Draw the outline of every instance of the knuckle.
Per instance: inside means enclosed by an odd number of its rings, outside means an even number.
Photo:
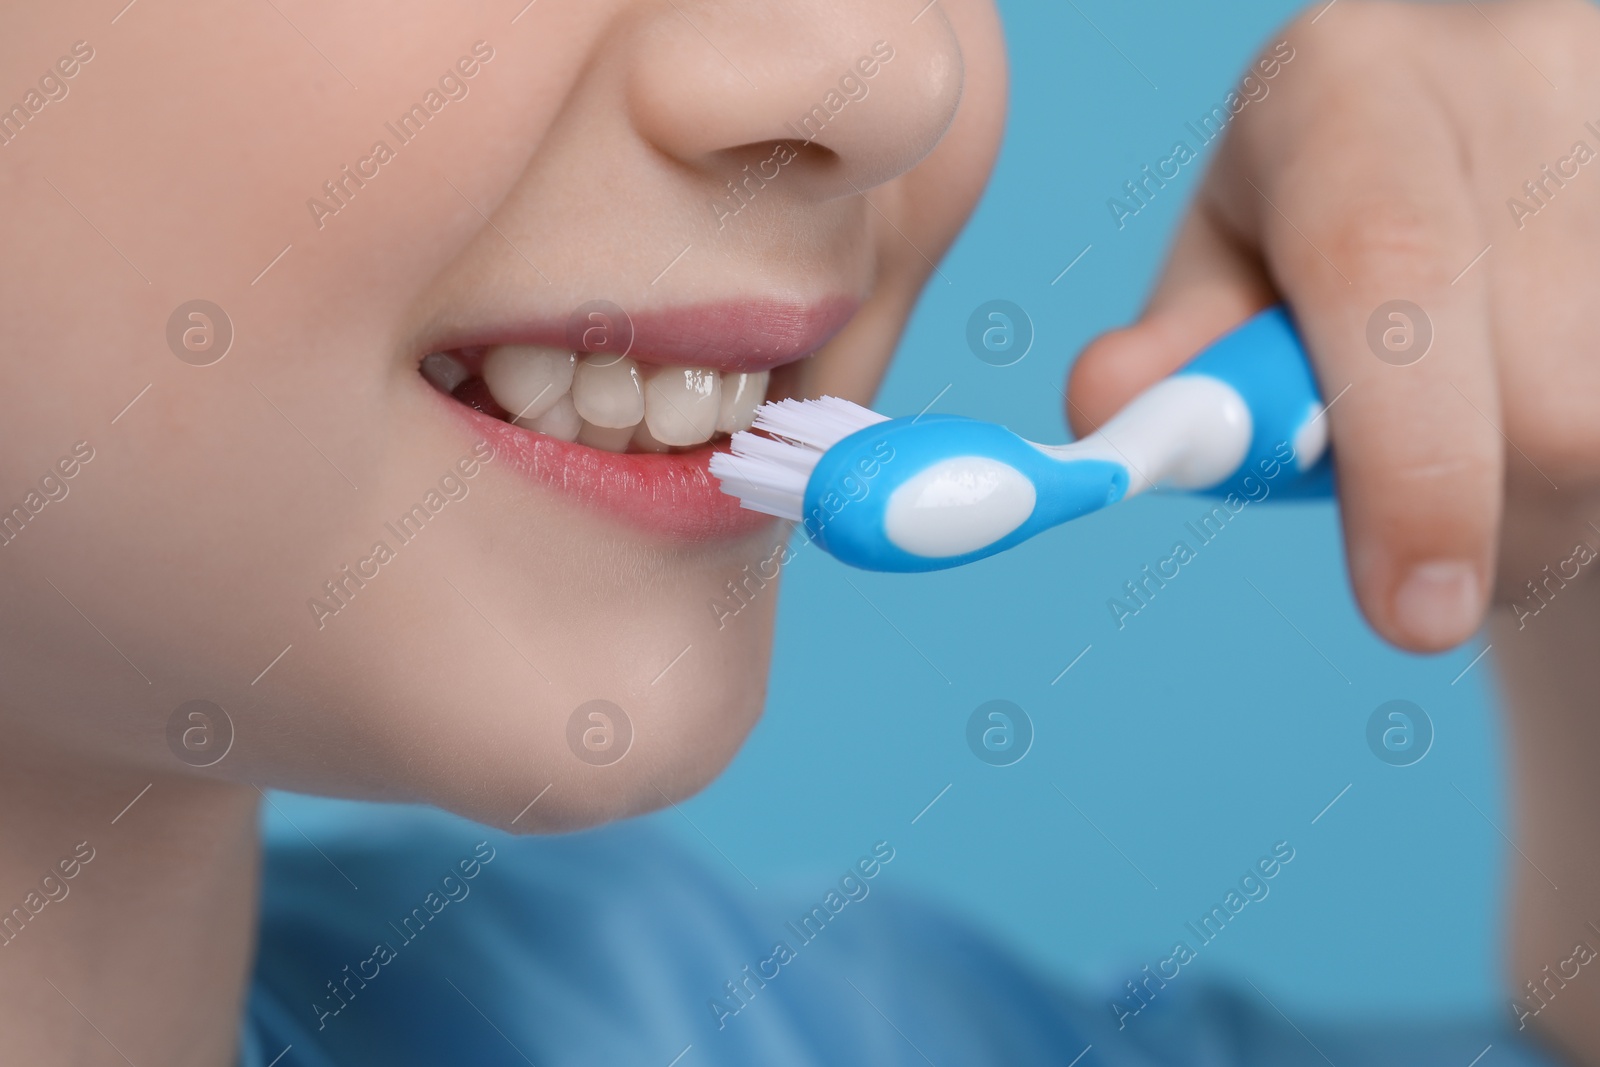
[[[1456,499],[1462,490],[1484,488],[1492,482],[1500,467],[1498,451],[1485,449],[1482,454],[1457,454],[1438,458],[1424,457],[1402,460],[1394,464],[1391,479],[1396,491],[1416,504],[1412,510],[1424,516],[1433,512],[1435,505],[1430,497]]]
[[[1308,224],[1311,239],[1342,272],[1355,282],[1380,283],[1391,280],[1429,289],[1446,287],[1459,264],[1453,234],[1461,229],[1440,223],[1437,211],[1401,193],[1384,194],[1363,194],[1349,199],[1335,218]]]
[[[1499,437],[1486,427],[1484,432],[1457,433],[1448,440],[1431,431],[1408,441],[1365,439],[1364,447],[1345,451],[1340,459],[1360,507],[1387,538],[1406,542],[1456,540],[1482,535],[1498,493],[1505,458]]]

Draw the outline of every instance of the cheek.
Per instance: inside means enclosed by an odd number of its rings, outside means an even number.
[[[0,219],[0,241],[32,264],[0,293],[9,338],[32,347],[54,332],[58,355],[29,386],[0,396],[0,448],[6,456],[48,451],[48,464],[86,435],[96,454],[27,533],[41,571],[76,574],[85,584],[66,591],[123,651],[105,660],[40,598],[28,606],[40,626],[4,631],[4,649],[36,664],[7,681],[56,709],[64,737],[126,756],[130,745],[166,766],[165,719],[183,699],[206,693],[233,710],[259,697],[288,714],[286,734],[249,755],[241,744],[221,767],[283,768],[309,784],[332,787],[345,775],[372,790],[393,787],[355,766],[318,779],[310,771],[329,750],[378,721],[382,696],[409,711],[449,702],[448,663],[420,670],[440,631],[424,617],[408,635],[385,621],[386,601],[420,596],[446,614],[467,609],[426,592],[441,579],[420,548],[405,549],[321,632],[305,607],[342,564],[367,556],[395,511],[362,500],[391,485],[390,505],[425,492],[464,449],[457,433],[394,402],[405,386],[393,340],[420,294],[467,239],[455,207],[431,198],[421,146],[401,155],[319,232],[304,203],[386,132],[374,112],[331,123],[286,121],[285,116],[318,114],[320,91],[344,91],[337,73],[284,80],[281,51],[239,36],[236,14],[208,6],[186,12],[157,8],[142,25],[150,70],[181,70],[202,92],[172,94],[162,77],[111,78],[104,55],[82,66],[66,99],[39,115],[39,122],[90,122],[97,149],[118,160],[122,188],[165,190],[160,196],[83,200],[93,164],[75,164],[58,183],[128,255],[100,256],[49,213]],[[456,14],[415,5],[399,23],[396,54],[438,57],[415,69],[379,55],[349,54],[349,70],[390,70],[403,93],[421,93],[471,37]],[[533,136],[541,124],[475,92],[440,116],[437,145],[483,145],[486,187],[509,185],[516,172],[512,149],[490,131],[522,121]],[[240,343],[213,366],[184,365],[169,349],[168,319],[182,298],[204,295],[239,328]],[[118,337],[137,337],[155,362],[139,382],[119,373]],[[131,680],[138,730],[92,716]],[[42,13],[41,37],[71,41],[82,35],[68,12]],[[362,24],[357,4],[334,4],[326,12],[334,39]],[[445,624],[446,637],[498,638],[474,615]],[[161,279],[194,277],[196,243],[206,247],[203,284],[169,290]],[[273,355],[242,375],[247,322],[251,344]],[[105,563],[108,530],[127,553],[116,569]],[[470,516],[477,500],[448,505],[440,522]],[[179,512],[173,501],[208,500],[204,514]],[[57,393],[74,397],[71,410],[37,401]],[[63,322],[82,322],[65,349],[59,341]],[[395,651],[419,666],[413,689]],[[208,150],[194,152],[195,130],[208,130]],[[227,162],[247,154],[258,163],[242,170]],[[323,695],[303,688],[312,678],[329,683]],[[98,430],[80,415],[104,410]],[[248,683],[293,645],[253,688]]]

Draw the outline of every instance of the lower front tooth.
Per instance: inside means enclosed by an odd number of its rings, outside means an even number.
[[[650,432],[646,422],[642,422],[635,428],[631,444],[634,449],[641,452],[661,454],[670,451],[670,446],[656,439]]]
[[[609,353],[590,353],[578,362],[573,380],[571,394],[577,410],[585,420],[598,426],[613,428],[634,427],[645,415],[645,404],[637,364],[630,358]]]
[[[722,376],[722,389],[720,407],[716,427],[717,431],[729,434],[750,428],[753,424],[756,410],[765,400],[769,378],[769,371],[750,374],[739,374],[727,373]]]
[[[491,350],[485,358],[482,369],[482,376],[496,400],[516,418],[536,419],[551,409],[571,388],[575,364],[574,353],[545,347],[525,345],[502,345]]]
[[[721,401],[721,385],[719,375],[713,370],[690,368],[667,368],[653,375],[646,386],[645,419],[651,434],[662,443],[675,446],[693,445],[706,441],[715,433]]]
[[[583,422],[577,411],[569,394],[563,394],[553,407],[537,418],[523,418],[515,420],[516,424],[525,428],[568,442],[574,441],[578,438]]]
[[[603,427],[584,421],[577,438],[578,443],[605,451],[618,453],[625,452],[633,436],[635,428],[631,426],[619,428]]]

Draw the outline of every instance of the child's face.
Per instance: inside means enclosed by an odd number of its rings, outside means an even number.
[[[502,826],[560,829],[648,809],[703,785],[729,760],[763,705],[782,530],[738,511],[706,475],[707,446],[627,456],[565,441],[559,411],[541,434],[485,415],[430,385],[418,364],[443,350],[476,376],[488,345],[526,343],[555,353],[506,355],[515,375],[563,375],[558,357],[577,348],[616,350],[630,329],[652,431],[704,437],[706,416],[668,412],[776,364],[769,391],[869,399],[920,287],[977,198],[1000,136],[1004,75],[998,24],[987,0],[620,0],[371,4],[282,1],[256,4],[136,3],[110,23],[77,7],[35,6],[0,44],[0,68],[44,79],[0,124],[1,241],[11,263],[0,299],[8,346],[0,411],[0,563],[8,748],[44,759],[105,760],[327,793],[429,801]],[[597,364],[594,389],[557,383],[593,421],[584,438],[616,449],[632,382]]]

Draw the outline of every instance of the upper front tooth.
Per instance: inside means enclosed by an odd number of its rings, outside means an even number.
[[[637,364],[628,357],[605,353],[592,353],[584,356],[577,365],[572,384],[572,397],[578,412],[586,421],[601,427],[615,428],[632,427],[645,418],[646,408]]]
[[[715,431],[721,402],[720,376],[713,370],[690,368],[664,368],[650,378],[646,391],[645,421],[653,437],[664,444],[679,446],[698,444],[709,439]]]
[[[575,357],[573,353],[541,346],[521,345],[501,345],[488,352],[482,367],[482,375],[496,401],[516,418],[535,419],[552,409],[571,387],[574,375]]]
[[[722,393],[716,428],[720,433],[731,433],[749,429],[753,424],[755,413],[765,398],[769,379],[769,371],[750,374],[743,373],[737,374],[729,373],[722,375]]]

